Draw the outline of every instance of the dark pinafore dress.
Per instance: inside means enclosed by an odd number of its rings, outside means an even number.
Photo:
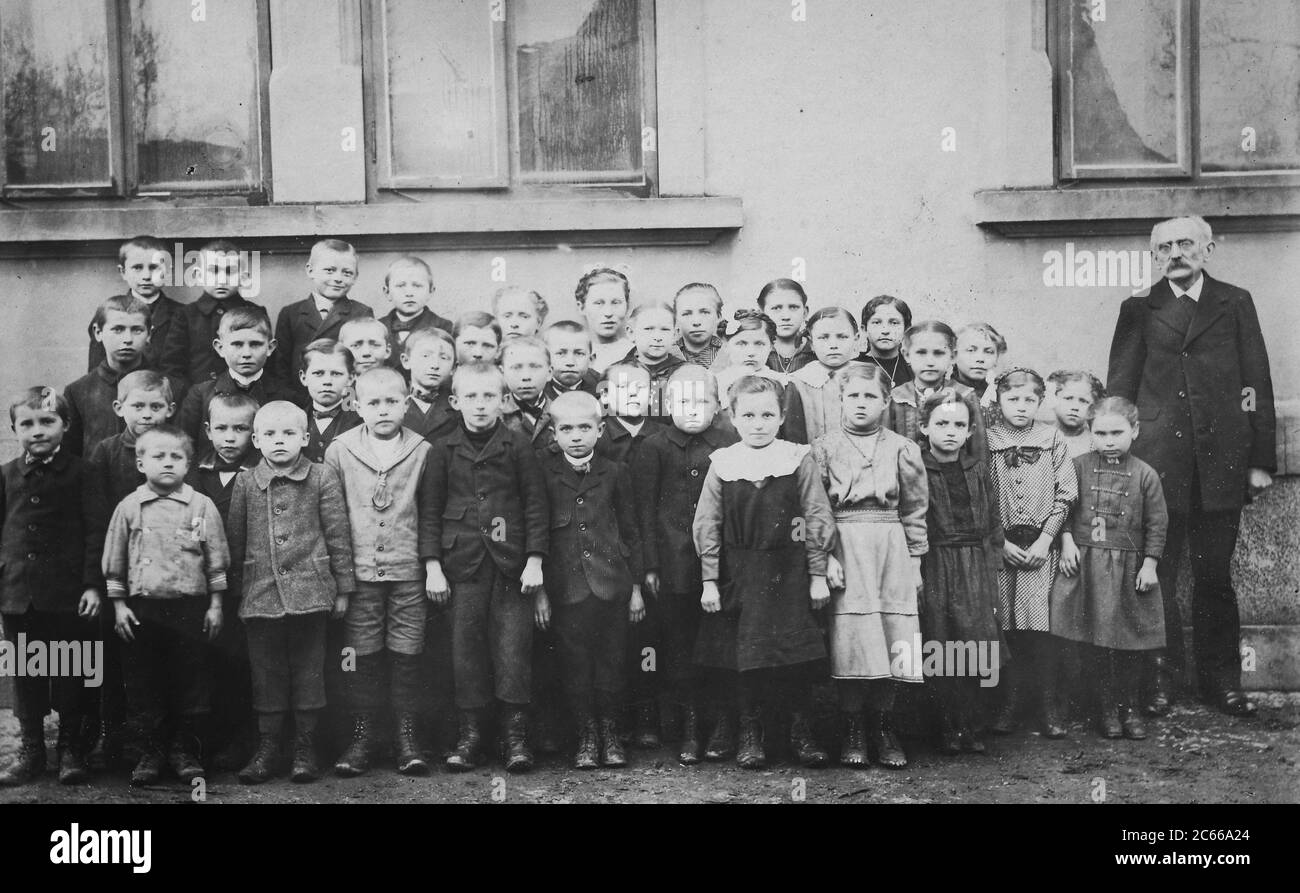
[[[719,587],[722,611],[701,617],[694,661],[706,667],[744,671],[808,663],[827,657],[822,633],[811,610],[806,545],[796,533],[803,521],[797,476],[793,473],[755,483],[747,480],[722,481],[722,542]]]

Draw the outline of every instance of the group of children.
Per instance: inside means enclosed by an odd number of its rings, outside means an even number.
[[[746,769],[766,765],[765,728],[785,718],[791,755],[810,768],[831,761],[812,731],[814,685],[833,678],[842,715],[841,765],[907,765],[892,713],[902,685],[927,682],[943,753],[982,752],[975,669],[897,660],[901,642],[973,643],[990,650],[1004,678],[991,730],[1008,733],[1032,696],[1046,737],[1063,736],[1059,677],[1070,642],[1086,646],[1100,730],[1108,737],[1145,737],[1137,689],[1141,654],[1165,644],[1157,571],[1167,523],[1158,475],[1129,452],[1138,428],[1136,409],[1085,372],[996,371],[1007,344],[992,326],[914,322],[906,302],[880,295],[857,316],[838,306],[811,312],[801,284],[777,279],[727,321],[716,287],[692,282],[667,303],[632,303],[626,275],[604,267],[583,275],[574,294],[582,321],[545,322],[549,306],[538,293],[511,287],[451,323],[428,307],[435,285],[426,263],[407,256],[390,265],[383,286],[394,307],[382,320],[348,295],[357,275],[357,252],[335,239],[316,243],[307,264],[311,295],[280,310],[277,321],[238,293],[236,246],[223,240],[204,246],[205,294],[185,306],[161,293],[164,245],[144,236],[122,245],[119,270],[130,290],[103,302],[91,325],[91,369],[62,392],[34,386],[9,404],[22,455],[1,469],[0,611],[9,640],[103,640],[106,679],[98,692],[73,679],[16,678],[22,748],[0,783],[24,784],[45,770],[44,715],[59,712],[59,781],[73,784],[131,754],[133,785],[230,768],[252,785],[288,769],[294,782],[320,778],[323,753],[343,777],[365,773],[390,748],[401,773],[426,774],[435,756],[455,772],[488,760],[493,730],[507,771],[525,771],[569,729],[576,768],[626,765],[626,746],[659,747],[660,708],[671,705],[681,728],[680,762],[734,759]],[[1050,382],[1055,423],[1039,414]]]

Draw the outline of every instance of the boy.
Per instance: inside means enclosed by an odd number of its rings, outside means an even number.
[[[166,246],[158,239],[148,236],[138,236],[122,244],[119,250],[118,273],[128,286],[128,292],[118,298],[134,298],[145,306],[151,328],[152,337],[143,349],[142,356],[143,365],[149,368],[159,368],[162,351],[171,329],[181,314],[182,305],[164,294],[162,287],[168,276],[169,258]],[[103,363],[108,347],[95,335],[96,324],[103,325],[99,311],[88,328],[90,339],[88,355],[88,371],[94,371]]]
[[[185,391],[197,384],[215,379],[226,368],[220,355],[209,348],[217,339],[220,320],[227,311],[237,308],[261,308],[258,304],[245,299],[240,292],[241,276],[239,248],[230,241],[218,240],[205,244],[198,252],[203,276],[203,292],[195,302],[180,306],[178,316],[167,332],[160,351],[160,369],[176,383],[178,400],[183,400]]]
[[[460,315],[457,319],[453,332],[456,349],[456,364],[468,364],[484,362],[496,362],[502,340],[502,332],[498,323],[490,314],[479,311],[470,311]]]
[[[575,291],[575,299],[579,312],[583,314],[593,339],[593,350],[590,365],[594,373],[601,374],[613,363],[620,361],[634,345],[627,333],[625,325],[630,303],[630,285],[624,273],[608,268],[597,268],[581,276]]]
[[[150,312],[148,306],[133,296],[115,296],[105,301],[99,308],[91,325],[92,336],[103,351],[99,362],[91,371],[66,387],[64,394],[69,408],[69,428],[66,446],[75,455],[88,455],[97,443],[120,432],[122,424],[113,407],[120,379],[126,374],[145,367],[144,352],[150,341]]]
[[[223,603],[223,626],[217,638],[207,649],[213,683],[209,737],[221,745],[214,766],[222,772],[241,767],[251,749],[252,731],[248,726],[252,716],[252,694],[245,631],[237,616],[239,591],[231,585]],[[253,423],[258,403],[246,394],[218,394],[209,401],[205,429],[211,446],[189,470],[185,483],[214,502],[224,523],[228,521],[235,481],[240,472],[255,467],[261,458],[252,444]]]
[[[686,362],[700,365],[706,368],[711,367],[725,342],[717,333],[723,305],[722,297],[714,285],[703,283],[691,283],[680,289],[674,297],[672,308],[676,327],[680,336],[674,345]]]
[[[122,432],[97,443],[87,459],[87,497],[96,521],[95,556],[102,556],[104,531],[116,505],[145,482],[136,458],[136,443],[144,432],[167,422],[175,411],[169,379],[156,372],[139,370],[124,376],[117,384],[117,398],[111,406],[125,428]],[[101,630],[104,646],[104,680],[100,690],[99,718],[103,735],[88,758],[96,768],[112,768],[120,757],[126,706],[119,640],[112,634],[113,618],[110,610],[101,613]]]
[[[636,451],[640,444],[661,425],[658,421],[647,418],[647,409],[652,396],[650,373],[640,366],[621,362],[609,368],[603,381],[606,413],[612,417],[601,434],[597,449],[616,461],[630,465],[634,462]]]
[[[338,340],[351,352],[354,360],[355,374],[359,376],[382,365],[393,367],[390,362],[391,350],[389,339],[389,331],[383,323],[373,318],[351,319],[341,327]]]
[[[623,358],[622,363],[631,363],[644,369],[650,374],[651,386],[650,401],[645,414],[657,420],[666,420],[668,413],[663,393],[667,380],[676,369],[685,364],[684,360],[674,354],[671,341],[674,328],[673,312],[665,305],[643,304],[632,311],[628,324],[634,343],[634,348]]]
[[[306,388],[311,404],[310,421],[307,427],[309,441],[303,452],[312,462],[322,462],[327,448],[337,436],[360,425],[361,417],[354,411],[344,408],[356,377],[353,353],[341,343],[328,339],[318,339],[304,348],[303,367],[299,373],[299,381]]]
[[[194,448],[187,434],[169,426],[157,426],[142,433],[136,443],[137,462],[147,481],[118,505],[109,524],[102,562],[109,597],[114,607],[114,629],[123,642],[122,659],[129,713],[139,740],[141,756],[130,778],[133,787],[155,783],[162,773],[165,728],[172,729],[165,761],[185,784],[204,774],[197,757],[196,722],[210,712],[210,695],[207,663],[200,633],[211,643],[222,628],[229,553],[220,514],[211,500],[184,483]]]
[[[506,287],[497,291],[491,300],[492,313],[500,325],[504,342],[523,337],[534,337],[538,335],[549,311],[548,304],[538,292],[515,287]]]
[[[499,369],[483,362],[459,367],[453,375],[452,406],[460,412],[463,425],[435,444],[430,459],[433,481],[430,587],[434,601],[451,605],[455,696],[460,715],[458,742],[445,762],[452,771],[468,771],[477,764],[481,748],[480,713],[495,700],[500,704],[507,772],[526,772],[534,762],[527,741],[525,712],[531,699],[532,598],[543,583],[542,566],[549,540],[549,512],[544,483],[536,455],[524,438],[500,423],[505,381]]]
[[[426,329],[413,332],[404,344],[401,361],[410,377],[411,392],[403,424],[432,443],[460,425],[459,414],[451,407],[450,398],[452,371],[455,365],[455,344],[451,335],[440,329]]]
[[[438,328],[451,334],[454,325],[427,306],[435,291],[431,269],[426,262],[415,256],[407,255],[392,262],[386,272],[383,290],[395,307],[380,320],[390,332],[390,355],[394,359],[400,355],[410,334],[420,328]]]
[[[501,351],[501,365],[510,398],[503,413],[503,421],[508,427],[524,436],[535,450],[543,450],[554,441],[546,398],[543,389],[551,374],[550,355],[545,343],[534,336],[521,336],[506,342]]]
[[[808,315],[808,301],[804,289],[797,281],[789,279],[778,279],[769,283],[761,290],[757,300],[760,309],[773,320],[776,328],[776,341],[766,363],[769,369],[786,374],[791,374],[816,360],[810,341],[803,331],[804,323]]]
[[[542,463],[551,513],[551,541],[544,574],[545,588],[535,595],[536,623],[543,629],[554,626],[558,640],[563,683],[577,727],[578,743],[574,768],[621,767],[628,763],[617,733],[616,716],[622,704],[628,623],[639,623],[645,614],[641,591],[640,543],[633,507],[633,495],[627,468],[593,452],[603,425],[599,401],[593,396],[579,392],[560,395],[551,407],[551,423],[559,450],[548,453]]]
[[[314,244],[305,268],[313,287],[309,297],[284,307],[279,313],[275,326],[275,340],[279,348],[273,373],[282,382],[294,382],[302,365],[302,355],[307,345],[318,339],[338,337],[342,325],[350,319],[374,316],[372,308],[347,296],[358,274],[358,259],[355,249],[348,243],[334,239],[324,239]],[[305,395],[298,391],[300,405],[305,405]]]
[[[351,744],[335,763],[334,772],[348,778],[367,772],[376,752],[377,717],[386,706],[391,707],[396,723],[395,745],[400,773],[425,775],[429,771],[418,741],[417,726],[420,703],[427,593],[433,593],[437,552],[434,520],[436,487],[429,461],[430,444],[401,425],[407,402],[406,383],[397,371],[382,366],[357,379],[356,393],[363,425],[339,436],[326,451],[325,463],[339,473],[345,494],[357,588],[344,616],[346,645],[356,651],[356,670],[345,675],[344,694],[353,723]],[[390,675],[389,694],[384,694],[385,652]]]
[[[262,405],[278,398],[298,402],[299,396],[287,383],[275,379],[267,369],[268,360],[277,350],[277,342],[271,338],[270,321],[263,309],[250,307],[233,309],[222,315],[218,328],[218,335],[213,345],[226,364],[226,370],[213,380],[200,383],[190,389],[181,406],[180,428],[205,449],[210,445],[202,425],[208,402],[217,394],[246,394]]]
[[[545,386],[544,393],[547,399],[553,399],[565,391],[578,390],[597,395],[600,376],[590,368],[592,356],[592,343],[591,334],[582,323],[564,320],[549,325],[544,333],[544,339],[551,356],[552,366],[552,376]]]
[[[699,562],[695,560],[692,533],[695,511],[714,450],[737,443],[738,435],[720,414],[716,379],[699,367],[689,364],[680,368],[668,382],[673,424],[656,431],[642,443],[632,474],[642,544],[647,598],[647,620],[643,626],[658,633],[663,646],[658,668],[672,699],[680,706],[684,723],[678,761],[687,766],[700,762],[699,708],[702,692],[693,658],[694,642],[700,616],[699,603],[702,590]],[[724,760],[733,755],[734,724],[725,709],[720,711],[705,754],[711,760]],[[640,678],[659,674],[638,673]]]
[[[325,705],[326,616],[342,617],[356,588],[347,510],[340,481],[333,467],[310,461],[302,452],[308,441],[306,412],[289,402],[274,401],[259,409],[254,420],[253,443],[264,458],[256,467],[236,480],[229,521],[231,556],[240,595],[239,616],[245,625],[253,683],[253,704],[258,716],[258,749],[238,776],[243,784],[259,784],[274,777],[286,713],[293,710],[295,735],[291,780],[308,783],[321,777],[314,739],[318,713]]]
[[[15,647],[21,635],[30,643],[73,642],[95,637],[90,622],[99,614],[102,579],[98,569],[96,523],[86,498],[86,464],[62,445],[68,429],[68,403],[49,387],[29,388],[9,406],[11,427],[24,454],[0,467],[0,504],[5,512],[0,538],[0,620],[7,643]],[[51,708],[59,713],[59,783],[74,784],[88,780],[85,758],[88,742],[81,726],[88,714],[93,714],[94,690],[81,678],[19,675],[14,681],[15,711],[22,739],[14,761],[0,776],[0,786],[23,785],[39,777],[46,768],[44,718]]]

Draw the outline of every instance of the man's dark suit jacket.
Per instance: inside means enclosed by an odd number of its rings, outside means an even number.
[[[1189,513],[1194,472],[1200,484],[1202,510],[1209,512],[1239,510],[1245,501],[1248,468],[1276,469],[1274,397],[1266,348],[1251,296],[1247,291],[1204,275],[1205,280],[1190,326],[1184,332],[1179,324],[1181,309],[1167,279],[1123,301],[1110,352],[1107,393],[1128,398],[1139,406],[1140,432],[1132,451],[1159,472],[1170,513]]]

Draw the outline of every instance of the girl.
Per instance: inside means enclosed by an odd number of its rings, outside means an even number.
[[[957,332],[956,353],[953,380],[974,390],[977,396],[984,415],[985,427],[993,423],[997,411],[996,389],[990,386],[995,372],[1007,349],[1007,342],[999,332],[987,323],[978,322],[964,326]]]
[[[695,648],[695,662],[705,668],[739,671],[740,731],[737,764],[753,770],[765,766],[761,710],[768,698],[784,701],[790,712],[790,745],[804,767],[822,767],[829,758],[813,739],[809,723],[812,671],[826,655],[822,634],[812,612],[828,603],[827,554],[833,530],[830,506],[808,446],[776,439],[782,420],[779,383],[763,377],[745,376],[734,384],[729,394],[730,412],[742,442],[713,452],[693,522],[693,540],[701,561],[703,612]]]
[[[839,372],[842,412],[840,427],[815,440],[813,452],[835,514],[836,532],[826,575],[833,590],[829,630],[831,676],[836,679],[846,730],[840,761],[845,766],[866,767],[868,739],[880,765],[899,770],[907,765],[906,755],[892,728],[892,713],[898,682],[922,683],[918,663],[893,660],[892,646],[919,640],[917,593],[921,580],[921,556],[927,552],[926,514],[927,498],[926,474],[918,444],[881,427],[888,392],[888,375],[876,365],[856,364]],[[869,707],[864,728],[863,705]]]
[[[1165,647],[1164,617],[1157,568],[1165,544],[1168,517],[1159,476],[1148,464],[1130,454],[1130,448],[1139,431],[1137,407],[1125,398],[1104,398],[1092,407],[1090,424],[1095,450],[1073,460],[1080,493],[1089,496],[1074,508],[1064,534],[1060,563],[1062,574],[1052,590],[1052,627],[1054,634],[1092,646],[1089,657],[1097,699],[1099,729],[1106,738],[1144,739],[1146,732],[1137,700],[1145,653]]]
[[[503,339],[507,341],[519,338],[533,337],[539,334],[549,311],[548,303],[538,292],[512,286],[508,286],[497,291],[492,297],[492,313],[502,329]]]
[[[766,366],[765,361],[772,351],[776,335],[776,324],[762,312],[743,308],[735,311],[733,319],[727,323],[725,330],[727,342],[726,356],[732,365],[711,369],[717,381],[719,393],[726,394],[734,383],[743,376],[754,375],[771,379],[781,384],[784,422],[778,436],[782,439],[799,443],[807,441],[802,402],[798,392],[789,382],[789,377]]]
[[[957,339],[952,329],[943,322],[929,320],[911,326],[903,336],[903,353],[914,379],[894,388],[891,393],[885,424],[891,430],[917,442],[924,440],[920,427],[920,407],[922,399],[947,384],[972,409],[973,423],[970,437],[964,451],[987,462],[988,452],[984,421],[976,394],[971,388],[956,382],[947,383],[947,377],[952,368]]]
[[[862,331],[867,343],[867,350],[857,356],[857,361],[876,364],[888,374],[891,389],[912,380],[913,375],[902,354],[902,337],[912,323],[912,312],[904,301],[889,295],[880,295],[869,300],[861,313]]]
[[[1085,454],[1093,450],[1093,441],[1088,422],[1092,406],[1105,396],[1104,386],[1095,376],[1088,372],[1079,370],[1058,370],[1050,374],[1047,381],[1054,386],[1054,397],[1053,408],[1057,428],[1066,444],[1071,459]]]
[[[991,643],[994,666],[1001,666],[1004,656],[997,616],[997,569],[1001,563],[1002,531],[990,490],[987,463],[960,450],[972,433],[972,408],[951,388],[943,388],[924,399],[921,409],[921,430],[927,436],[922,455],[927,475],[929,499],[927,522],[929,549],[922,563],[923,585],[920,607],[921,630],[925,641]],[[955,676],[955,668],[947,668],[930,678],[938,703],[940,723],[940,752],[951,755],[962,751],[982,754],[986,748],[974,731],[974,717],[979,687],[976,675]]]
[[[622,360],[635,346],[625,329],[630,302],[630,285],[627,277],[621,272],[607,268],[597,268],[583,275],[577,284],[575,298],[578,310],[585,318],[592,337],[592,356],[589,368],[599,376],[611,365]]]
[[[789,375],[814,361],[815,357],[808,339],[804,333],[804,323],[807,316],[808,298],[803,288],[797,281],[790,279],[776,279],[764,286],[759,293],[757,301],[759,308],[773,320],[776,326],[776,339],[766,362],[770,369]]]
[[[1034,423],[1045,389],[1043,379],[1033,370],[1017,367],[998,377],[995,384],[1000,416],[989,429],[990,470],[1004,533],[1003,567],[998,570],[999,618],[1016,659],[1006,674],[1007,691],[992,730],[1000,735],[1012,732],[1023,695],[1032,687],[1036,687],[1044,736],[1057,739],[1066,735],[1058,709],[1059,640],[1051,634],[1050,594],[1060,555],[1053,545],[1079,492],[1065,444],[1054,427]]]
[[[850,364],[859,365],[853,359],[858,331],[856,321],[848,311],[838,306],[819,309],[809,317],[807,326],[816,360],[793,373],[791,380],[798,392],[804,408],[807,442],[811,443],[827,432],[839,429],[841,415],[839,382],[835,373]]]

